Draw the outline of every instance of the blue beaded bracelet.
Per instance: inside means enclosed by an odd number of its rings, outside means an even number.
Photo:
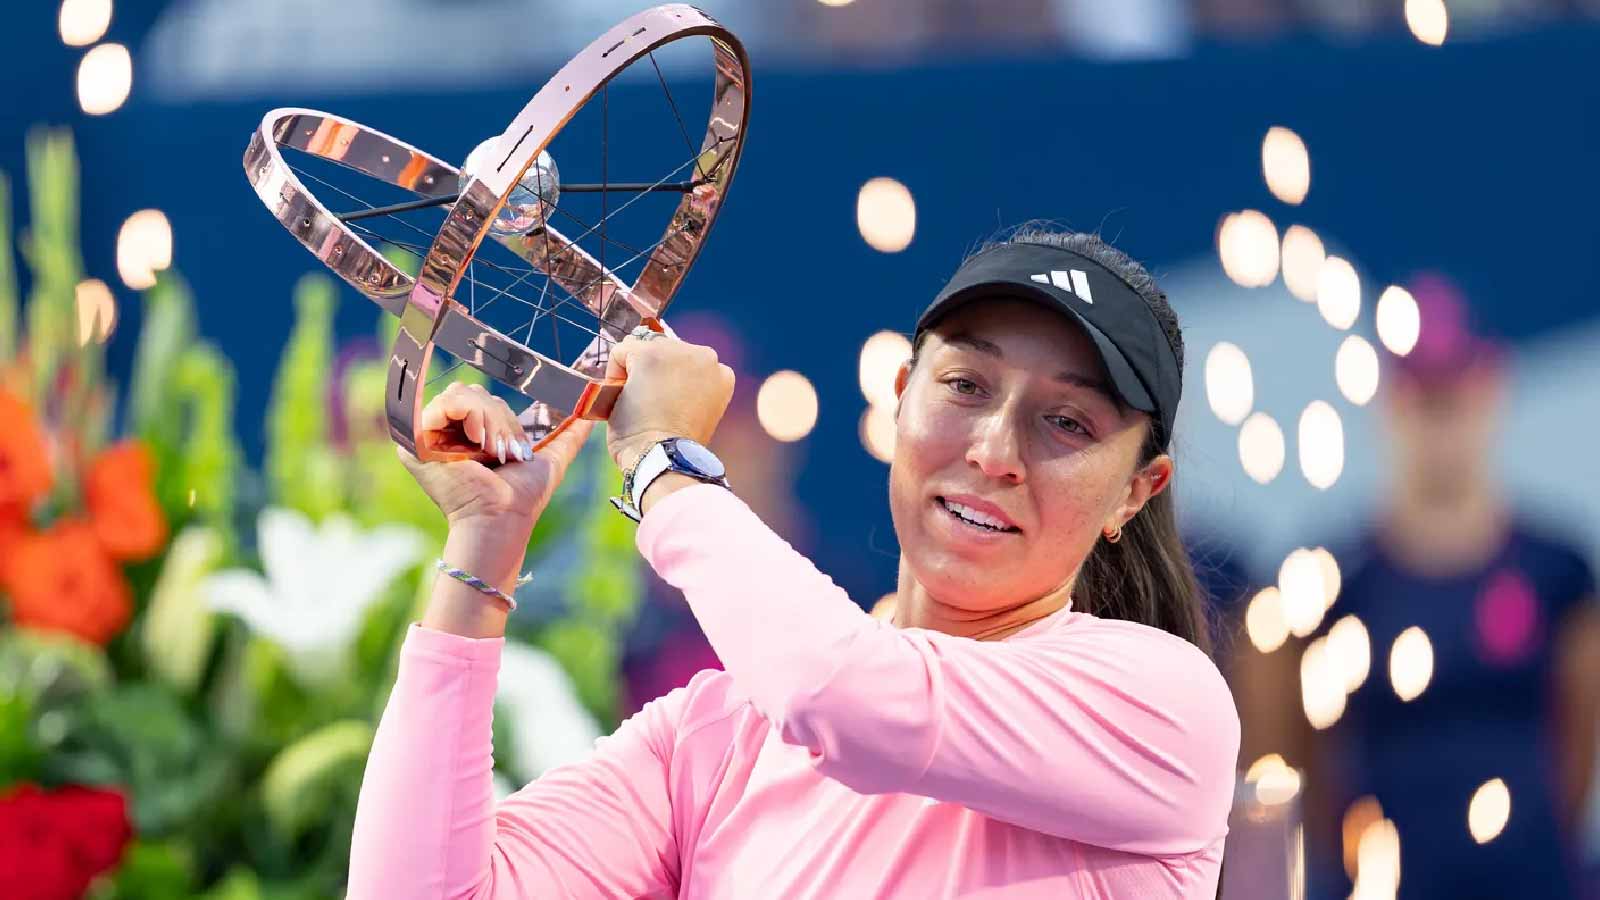
[[[517,610],[517,603],[512,596],[466,571],[450,566],[441,558],[435,563],[438,569],[448,575],[484,593],[501,600],[507,607],[508,612]],[[520,576],[517,582],[518,587],[532,581],[532,572]]]

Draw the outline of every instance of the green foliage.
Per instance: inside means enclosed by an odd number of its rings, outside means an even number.
[[[194,519],[217,527],[225,542],[231,542],[236,486],[243,464],[243,453],[234,434],[234,372],[230,361],[213,346],[197,339],[193,296],[186,283],[174,271],[159,272],[156,284],[144,294],[145,318],[137,343],[128,407],[130,431],[147,445],[155,462],[157,499],[174,529]]]
[[[34,130],[27,135],[26,154],[29,174],[31,219],[29,230],[23,241],[23,250],[33,278],[27,317],[34,403],[38,404],[53,395],[58,373],[69,359],[77,343],[76,286],[83,277],[78,234],[78,185],[76,156],[70,135],[63,130]]]
[[[179,833],[231,785],[233,761],[171,692],[152,682],[131,682],[91,696],[85,702],[55,711],[62,717],[59,739],[47,745],[50,757],[45,770],[50,782],[125,786],[130,792],[135,827],[141,835],[160,836]]]
[[[347,782],[362,771],[373,737],[373,727],[362,720],[345,720],[327,725],[289,745],[275,757],[262,778],[263,801],[269,823],[286,840],[293,841],[316,821],[326,818],[330,811],[327,807],[333,794],[329,789],[342,778]]]
[[[213,528],[197,525],[185,529],[172,543],[139,625],[138,633],[149,672],[164,681],[182,697],[195,694],[212,648],[214,629],[213,616],[201,594],[201,584],[204,578],[217,568],[225,550],[220,535]]]
[[[336,298],[332,281],[323,275],[304,276],[295,289],[294,302],[297,316],[277,374],[267,416],[268,444],[265,462],[270,492],[278,504],[304,512],[316,522],[343,505],[344,494],[340,477],[341,467],[327,439],[327,410],[333,355],[333,320]]]
[[[0,360],[9,360],[15,357],[17,348],[19,310],[18,289],[14,260],[12,254],[11,194],[9,178],[0,172]]]
[[[119,868],[111,878],[101,880],[91,887],[88,900],[179,900],[193,896],[194,862],[186,844],[174,841],[154,842],[138,840],[129,845]]]

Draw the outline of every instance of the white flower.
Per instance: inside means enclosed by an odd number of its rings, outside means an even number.
[[[397,575],[413,565],[426,544],[419,530],[390,524],[363,533],[346,514],[332,514],[318,527],[299,511],[269,507],[259,514],[257,539],[265,575],[239,568],[210,575],[200,587],[211,609],[238,614],[254,632],[283,646],[300,672],[322,679],[338,670],[368,608]]]
[[[570,677],[554,658],[539,649],[508,639],[503,647],[496,701],[510,716],[515,765],[521,775],[533,780],[550,768],[583,760],[590,755],[600,734],[598,723],[579,701]]]

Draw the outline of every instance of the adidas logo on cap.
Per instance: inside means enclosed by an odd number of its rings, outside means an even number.
[[[1087,303],[1093,303],[1092,293],[1085,272],[1081,270],[1053,270],[1047,274],[1035,274],[1030,277],[1035,283],[1050,284],[1059,289],[1075,296]]]

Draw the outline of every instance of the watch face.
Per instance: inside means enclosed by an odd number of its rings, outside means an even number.
[[[725,472],[722,462],[704,446],[692,440],[680,438],[671,447],[684,464],[709,477],[720,478],[724,476]]]

